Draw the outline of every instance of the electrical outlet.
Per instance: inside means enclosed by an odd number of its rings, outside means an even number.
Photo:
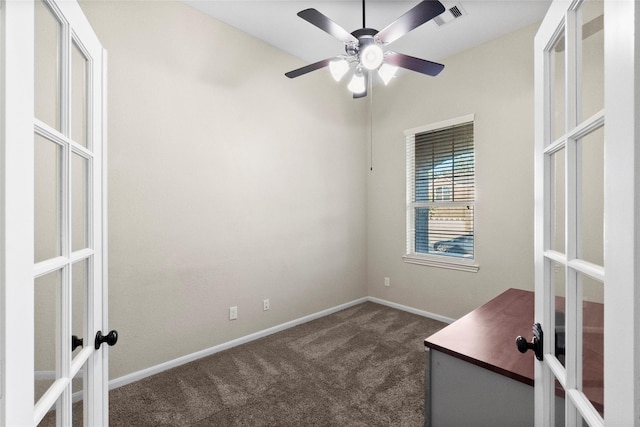
[[[233,306],[229,308],[229,320],[236,320],[238,316],[238,308],[237,306]]]
[[[270,308],[270,303],[269,299],[264,299],[263,302],[263,311],[268,311]]]
[[[386,287],[390,287],[390,279],[389,277],[385,277],[384,280],[384,286]]]

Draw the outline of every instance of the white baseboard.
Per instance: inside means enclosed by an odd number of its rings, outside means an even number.
[[[429,318],[449,324],[453,323],[456,319],[451,318],[429,312],[411,307],[392,302],[385,300],[373,297],[367,297],[368,301],[376,303],[407,312]]]
[[[376,303],[407,312],[447,323],[452,323],[455,319],[442,316],[399,304],[373,297],[364,297],[309,315],[254,333],[187,355],[114,379],[109,382],[109,388],[113,389],[141,380],[145,378],[182,365],[214,354],[267,336],[326,316],[367,301]]]
[[[313,320],[315,320],[367,301],[367,297],[364,297],[309,315],[263,330],[190,354],[114,379],[109,382],[109,388],[114,389],[140,380],[150,376],[214,354],[267,336]]]

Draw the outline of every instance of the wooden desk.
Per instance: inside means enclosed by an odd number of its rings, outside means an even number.
[[[532,351],[522,354],[517,351],[514,340],[519,334],[531,341],[534,318],[534,294],[528,291],[509,289],[492,300],[426,339],[425,344],[428,351],[428,374],[425,407],[425,425],[443,426],[470,425],[478,426],[533,425],[534,417],[533,407],[534,355]],[[602,332],[602,304],[586,303],[582,306],[584,310],[584,379],[585,391],[598,410],[602,410]],[[564,410],[562,393],[556,399],[556,409],[560,415]],[[564,307],[564,299],[557,299],[557,307]]]

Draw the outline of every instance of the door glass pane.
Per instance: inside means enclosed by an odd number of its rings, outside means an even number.
[[[578,257],[604,267],[604,128],[602,127],[578,141],[578,150],[581,167],[579,174],[580,203],[578,207],[579,223]]]
[[[555,427],[565,427],[565,402],[566,394],[560,383],[556,379],[555,384],[555,401],[554,409],[555,407],[554,416],[555,421],[554,424]]]
[[[72,416],[73,421],[71,425],[81,427],[83,426],[83,412],[84,410],[83,399],[80,398],[84,396],[85,384],[86,378],[84,374],[87,364],[85,363],[83,367],[77,374],[74,378],[72,382],[72,393],[73,397]]]
[[[550,183],[551,187],[550,192],[550,229],[551,233],[550,240],[550,249],[565,253],[565,149],[563,148],[550,155]]]
[[[87,145],[87,113],[88,87],[87,83],[88,71],[88,61],[74,40],[72,44],[72,75],[71,98],[72,103],[71,126],[71,138],[76,142],[86,147]]]
[[[38,425],[38,427],[56,427],[57,423],[56,416],[57,418],[57,408],[60,408],[62,398],[59,398],[50,411],[46,414],[42,420]]]
[[[35,87],[35,117],[46,123],[55,129],[60,130],[60,102],[61,98],[60,71],[60,50],[61,24],[50,9],[42,0],[35,1],[35,58]]]
[[[88,166],[89,160],[73,152],[72,157],[72,214],[73,250],[75,251],[88,247],[87,231],[88,225],[88,175]]]
[[[603,397],[604,385],[604,377],[603,373],[604,365],[604,288],[603,283],[579,273],[578,278],[582,291],[583,298],[582,333],[582,385],[581,389],[597,410],[602,414],[604,413]]]
[[[81,393],[83,389],[84,367],[77,374],[72,381],[72,398],[75,403],[73,403],[71,415],[72,421],[70,426],[77,427],[83,427],[83,409],[82,400],[75,402],[77,399],[77,393]],[[49,411],[38,425],[38,427],[56,427],[57,408],[59,407],[61,399],[59,399],[55,406]]]
[[[565,37],[561,36],[549,53],[550,64],[551,94],[551,132],[552,140],[556,140],[565,133],[565,41]]]
[[[555,298],[555,321],[555,339],[554,337],[555,347],[554,354],[563,366],[565,365],[565,335],[566,323],[565,319],[566,307],[566,285],[566,268],[562,265],[551,261],[551,283]]]
[[[61,271],[57,271],[34,279],[34,354],[35,384],[35,404],[56,379],[56,357],[60,324],[61,273]]]
[[[580,89],[581,103],[581,120],[586,119],[604,108],[604,6],[602,0],[590,0],[583,3],[581,7],[582,33],[582,55],[578,56],[582,60],[578,70],[581,74],[579,81],[581,85]]]
[[[87,266],[88,260],[84,260],[74,264],[72,268],[72,334],[78,338],[83,340],[83,346],[78,346],[73,351],[72,357],[74,357],[81,351],[83,347],[90,344],[87,338],[85,325],[86,311],[86,299],[88,283],[88,270]]]
[[[61,255],[61,219],[60,215],[61,209],[61,177],[62,147],[38,135],[35,135],[35,171],[34,184],[35,198],[34,202],[35,210],[35,262],[41,261]]]

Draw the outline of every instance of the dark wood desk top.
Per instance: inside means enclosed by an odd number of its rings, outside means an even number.
[[[533,335],[532,328],[534,321],[534,292],[515,289],[509,289],[490,301],[426,339],[425,346],[452,356],[529,385],[534,386],[534,362],[535,358],[533,350],[523,354],[518,351],[515,344],[516,336],[521,335],[530,341]],[[599,412],[603,411],[603,304],[583,302],[583,390]],[[557,297],[556,306],[562,312],[564,307],[564,298]],[[563,395],[562,389],[558,389],[557,394]]]
[[[426,339],[425,346],[442,352],[529,385],[534,385],[534,355],[532,351],[523,354],[518,351],[515,344],[516,336],[521,335],[529,341],[532,337],[532,326],[534,322],[534,293],[527,291],[510,289]]]

